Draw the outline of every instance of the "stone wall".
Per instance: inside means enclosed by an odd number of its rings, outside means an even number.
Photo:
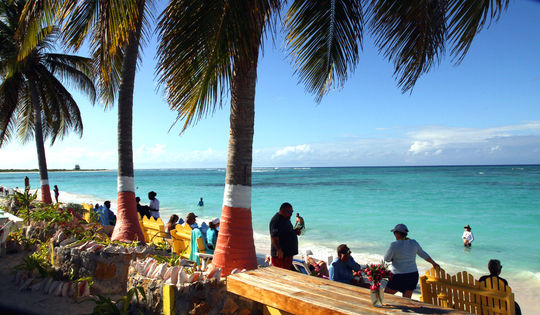
[[[151,254],[156,255],[167,255],[167,253],[157,250],[152,246],[124,247],[120,245],[110,245],[106,246],[92,242],[80,243],[67,240],[56,247],[54,247],[53,266],[56,270],[60,270],[64,276],[73,278],[92,277],[95,282],[91,289],[91,293],[103,295],[116,294],[124,295],[126,291],[129,266],[131,261],[137,258],[144,258]]]
[[[240,314],[244,315],[253,314],[263,314],[263,305],[228,292],[226,289],[226,278],[201,281],[179,285],[173,285],[174,305],[171,314],[188,314],[193,315],[212,314]],[[147,314],[158,314],[163,313],[163,289],[166,284],[164,280],[158,279],[152,279],[136,273],[132,268],[129,275],[128,284],[129,288],[137,286],[143,287],[147,300],[137,308]]]

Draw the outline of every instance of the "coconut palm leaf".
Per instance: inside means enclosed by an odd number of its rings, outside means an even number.
[[[3,80],[0,85],[0,147],[10,140],[16,130],[18,118],[16,119],[20,94],[13,91],[20,91],[22,82],[20,74]]]
[[[0,145],[4,144],[16,133],[23,142],[34,139],[36,144],[42,189],[42,202],[51,203],[44,143],[44,138],[50,138],[53,144],[58,137],[63,138],[70,130],[82,134],[82,121],[77,104],[61,81],[68,80],[72,86],[78,87],[82,92],[88,93],[93,102],[96,93],[89,75],[92,68],[92,59],[47,53],[52,48],[57,29],[49,25],[38,30],[34,28],[42,22],[32,20],[40,18],[39,14],[29,13],[26,17],[22,14],[26,8],[32,12],[33,7],[25,7],[26,1],[0,0],[0,42],[8,44],[0,48],[0,74],[2,78],[0,89]],[[35,46],[28,51],[28,43],[35,41]]]
[[[356,66],[362,45],[363,21],[362,5],[360,0],[295,0],[286,14],[285,26],[287,31],[286,44],[295,67],[301,82],[305,84],[308,92],[316,94],[317,103],[333,87],[343,85]]]
[[[394,64],[394,74],[403,92],[411,90],[421,74],[428,72],[433,65],[439,62],[439,58],[444,52],[444,44],[446,36],[446,1],[420,0],[401,1],[397,0],[375,0],[370,5],[368,14],[370,22],[369,26],[379,50],[388,60]]]
[[[493,19],[498,20],[502,12],[508,8],[510,0],[476,0],[472,1],[454,0],[449,2],[449,40],[453,43],[451,53],[455,58],[457,63],[461,62],[467,53],[474,38],[477,33],[482,30],[486,22],[491,22]]]
[[[279,11],[281,2],[274,0],[240,1],[221,0],[217,1],[192,0],[179,0],[170,2],[160,17],[158,28],[161,40],[158,50],[158,81],[166,87],[166,96],[171,109],[178,111],[178,120],[184,120],[183,131],[191,124],[213,112],[229,90],[234,57],[240,60],[249,60],[259,49],[263,35],[270,25],[272,13]],[[261,25],[258,31],[253,31],[252,25]]]

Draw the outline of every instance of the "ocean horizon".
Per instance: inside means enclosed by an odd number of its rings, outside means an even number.
[[[345,243],[351,248],[356,261],[362,264],[380,262],[388,246],[394,239],[390,229],[398,223],[405,223],[409,229],[409,237],[418,241],[425,251],[449,273],[465,270],[477,277],[488,273],[487,264],[490,259],[499,259],[504,267],[501,276],[507,279],[516,294],[516,300],[534,298],[540,295],[540,246],[537,241],[540,237],[540,165],[453,165],[447,166],[293,167],[254,167],[252,179],[252,222],[257,253],[269,254],[268,222],[283,202],[291,202],[296,213],[300,213],[306,223],[306,230],[299,238],[300,254],[310,248],[316,257],[326,260],[328,256],[334,256],[338,244]],[[136,193],[142,204],[148,204],[148,191],[155,191],[160,202],[162,219],[166,222],[173,213],[183,217],[189,212],[195,212],[201,222],[220,216],[225,182],[225,168],[213,168],[167,169],[135,169]],[[50,186],[59,185],[61,202],[80,202],[103,203],[104,199],[113,202],[112,210],[116,212],[116,170],[86,172],[82,171],[56,172],[49,173]],[[39,187],[39,173],[12,172],[0,174],[0,185],[8,187],[24,187],[24,176],[29,176],[32,187]],[[475,238],[472,248],[464,248],[461,238],[463,226],[471,225]],[[417,261],[421,275],[431,266],[419,257]],[[204,207],[196,206],[201,196],[205,203]]]

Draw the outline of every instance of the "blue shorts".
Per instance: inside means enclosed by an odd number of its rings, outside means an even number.
[[[386,287],[403,293],[406,291],[412,291],[416,289],[419,278],[419,274],[416,270],[416,272],[401,274],[394,274],[389,282],[388,282]]]

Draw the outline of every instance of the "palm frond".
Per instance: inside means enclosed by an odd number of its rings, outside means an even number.
[[[190,125],[215,111],[217,105],[221,106],[225,91],[229,91],[233,58],[247,62],[253,61],[254,54],[258,54],[261,40],[272,14],[279,10],[280,2],[276,0],[209,1],[199,0],[178,0],[170,3],[160,17],[159,25],[160,45],[158,49],[158,65],[157,74],[160,84],[165,85],[167,99],[171,109],[178,111],[178,120],[184,120],[182,132]]]
[[[62,27],[64,38],[69,46],[78,50],[86,39],[89,39],[90,49],[92,57],[95,61],[95,70],[98,74],[98,87],[100,98],[105,104],[106,108],[114,104],[120,84],[121,71],[124,54],[124,49],[128,43],[130,32],[135,31],[138,19],[143,18],[143,43],[149,31],[149,10],[146,5],[144,12],[139,12],[138,6],[139,0],[65,0],[62,9],[62,18],[65,22]],[[152,1],[144,1],[150,6]]]
[[[23,78],[19,75],[15,75],[2,81],[0,84],[0,148],[11,139],[16,125],[16,119],[14,119],[19,102],[19,93],[15,92],[20,90],[20,88],[23,83]]]
[[[48,69],[52,75],[56,76],[67,85],[71,85],[78,89],[90,98],[90,102],[94,103],[96,98],[96,91],[94,83],[91,77],[93,76],[93,64],[91,59],[79,56],[60,54],[49,54],[45,54],[45,58],[43,63]]]
[[[309,92],[316,94],[316,101],[319,102],[325,94],[333,87],[343,85],[356,66],[362,45],[363,27],[363,14],[360,0],[296,0],[291,6],[287,13],[285,24],[287,32],[286,43],[288,54],[292,59],[297,73]]]
[[[57,14],[61,5],[62,1],[54,0],[21,0],[13,2],[23,7],[20,15],[16,37],[19,38],[20,43],[19,60],[25,59],[42,40],[48,34],[42,30],[51,30],[57,19]]]
[[[374,0],[369,7],[369,26],[380,52],[390,61],[394,64],[394,76],[398,79],[398,84],[404,92],[412,89],[421,74],[428,72],[433,65],[439,62],[439,58],[444,52],[444,44],[446,37],[446,0],[411,0],[407,1],[395,0]]]
[[[457,64],[461,62],[468,51],[476,34],[482,30],[486,22],[491,22],[491,20],[498,20],[502,12],[508,8],[510,0],[477,0],[473,1],[451,0],[449,3],[449,39],[452,43],[451,53]]]

